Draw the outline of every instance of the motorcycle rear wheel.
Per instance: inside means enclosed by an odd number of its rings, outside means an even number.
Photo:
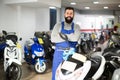
[[[20,80],[22,73],[22,69],[21,69],[20,65],[16,64],[17,63],[13,63],[7,68],[6,73],[6,80]]]

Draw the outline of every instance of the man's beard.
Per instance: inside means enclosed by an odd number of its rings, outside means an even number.
[[[66,23],[70,24],[73,20],[73,18],[71,17],[65,17],[65,19]],[[68,19],[69,18],[71,19]]]

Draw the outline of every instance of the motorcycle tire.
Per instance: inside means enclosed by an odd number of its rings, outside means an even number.
[[[6,70],[6,75],[5,73],[6,79],[7,80],[20,80],[22,74],[22,70],[20,66],[21,65],[15,64],[17,63],[12,63]]]
[[[47,62],[43,62],[41,67],[38,61],[34,66],[34,69],[36,73],[41,74],[45,73],[47,71],[48,67],[48,66]]]

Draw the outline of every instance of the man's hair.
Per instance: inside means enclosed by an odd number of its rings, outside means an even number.
[[[74,8],[72,7],[67,7],[66,6],[65,11],[68,10],[73,10],[74,13]]]

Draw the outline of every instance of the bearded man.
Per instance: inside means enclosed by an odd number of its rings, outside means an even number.
[[[65,21],[61,22],[56,24],[53,29],[51,35],[51,41],[56,44],[56,48],[53,56],[53,60],[52,71],[52,80],[56,80],[55,79],[56,70],[59,65],[63,60],[63,50],[59,50],[61,49],[69,47],[76,48],[76,43],[77,45],[79,38],[80,40],[80,29],[79,25],[75,24],[73,21],[74,16],[75,12],[74,13],[74,8],[70,7],[66,7],[65,10],[64,15]],[[65,34],[69,37],[68,38],[69,41],[67,42],[63,39],[60,37],[59,33]],[[68,44],[69,42],[69,46]]]

